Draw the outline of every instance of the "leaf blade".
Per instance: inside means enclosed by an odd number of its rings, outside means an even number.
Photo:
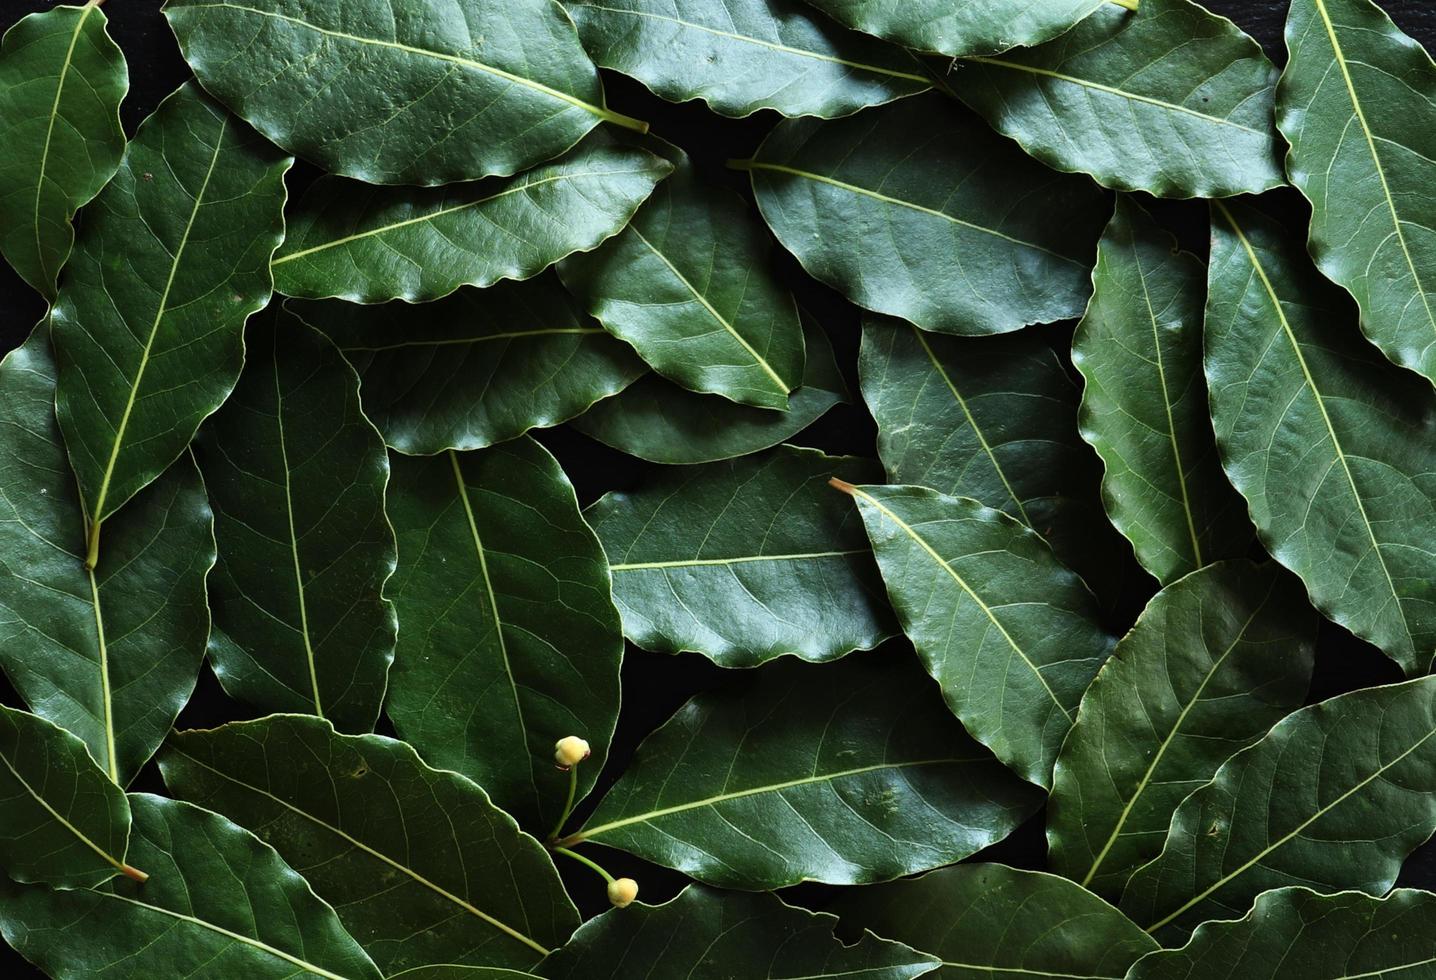
[[[1034,45],[1063,33],[1100,7],[1105,0],[1061,0],[1036,6],[1008,0],[984,0],[956,5],[937,0],[806,0],[848,27],[891,40],[913,49],[954,57],[997,53],[1013,47]]]

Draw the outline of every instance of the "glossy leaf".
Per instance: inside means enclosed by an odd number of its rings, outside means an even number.
[[[283,233],[284,175],[292,162],[190,84],[173,94],[141,125],[115,178],[88,209],[53,312],[52,334],[59,371],[56,409],[87,512],[96,527],[180,457],[201,423],[223,402],[234,385],[243,361],[242,324],[270,298],[269,260]],[[98,529],[89,555],[97,558]]]
[[[464,289],[438,302],[415,307],[400,301],[376,307],[358,307],[345,302],[289,302],[286,308],[330,337],[360,374],[363,409],[392,447],[409,454],[434,454],[450,449],[478,449],[515,438],[534,428],[554,425],[581,413],[598,400],[615,394],[641,375],[645,366],[627,347],[582,313],[551,274],[527,283],[505,283],[483,290]]]
[[[337,6],[324,0],[168,0],[164,12],[191,67],[205,88],[279,145],[330,172],[377,184],[439,184],[515,173],[564,153],[603,120],[642,130],[647,125],[606,109],[598,73],[583,51],[571,21],[554,0],[509,0],[503,4],[458,0],[397,11],[385,0],[360,0]]]
[[[249,327],[247,364],[234,393],[204,429],[195,449],[214,509],[219,558],[209,589],[215,627],[208,652],[217,675],[229,694],[267,711],[307,712],[328,718],[345,731],[370,731],[378,717],[395,644],[396,616],[381,590],[396,565],[395,540],[383,508],[389,466],[382,438],[361,412],[357,377],[331,343],[290,316],[265,314]]]
[[[43,883],[62,888],[94,888],[121,872],[141,882],[146,874],[123,862],[130,830],[130,809],[124,793],[95,764],[82,740],[37,716],[0,705],[0,817],[5,827],[0,839],[0,869],[15,882]]]
[[[861,522],[827,484],[833,476],[856,481],[873,473],[866,461],[784,446],[758,456],[662,471],[638,491],[610,493],[589,508],[585,515],[603,543],[613,573],[614,598],[622,614],[624,634],[642,648],[671,653],[697,651],[726,667],[749,667],[789,653],[808,661],[833,660],[857,649],[869,649],[894,632]]]
[[[1057,759],[1047,822],[1050,868],[1113,901],[1119,898],[1131,872],[1157,855],[1174,811],[1183,798],[1206,782],[1229,757],[1264,736],[1273,724],[1303,704],[1311,677],[1317,621],[1297,581],[1271,562],[1259,567],[1242,561],[1212,564],[1172,584],[1155,597],[1085,693],[1075,723]]]
[[[564,282],[585,308],[616,336],[632,345],[646,362],[664,376],[693,391],[715,393],[742,404],[787,410],[789,393],[799,385],[806,360],[796,302],[768,271],[768,241],[741,201],[728,190],[702,182],[681,152],[663,147],[677,166],[622,232],[593,252],[573,256],[558,267]]]
[[[159,762],[167,787],[182,798],[217,810],[272,844],[340,914],[340,918],[386,975],[418,965],[446,963],[527,968],[566,939],[579,920],[546,853],[466,777],[428,768],[407,744],[376,735],[338,736],[327,722],[312,716],[278,715],[206,731],[176,732],[169,740]]]
[[[541,964],[540,974],[549,980],[621,980],[632,977],[683,977],[687,980],[763,980],[860,978],[864,980],[906,980],[930,973],[938,965],[935,958],[870,934],[847,946],[832,935],[836,917],[790,906],[771,895],[724,893],[694,884],[663,905],[611,910],[581,927],[570,944]]]
[[[1436,453],[1429,436],[1436,424],[1436,398],[1428,382],[1394,368],[1362,342],[1354,327],[1355,310],[1346,297],[1316,274],[1299,243],[1276,224],[1250,208],[1232,204],[1215,212],[1204,352],[1212,412],[1226,475],[1246,499],[1254,523],[1270,554],[1302,578],[1315,606],[1330,618],[1378,646],[1409,673],[1425,672],[1436,646],[1436,555],[1429,549],[1436,536],[1436,489],[1426,475],[1436,471]]]
[[[848,401],[848,389],[836,364],[831,343],[821,325],[804,316],[806,363],[801,386],[791,393],[787,413],[737,405],[717,395],[707,395],[689,391],[652,372],[617,394],[601,401],[571,423],[579,431],[619,451],[651,462],[680,465],[714,462],[764,450],[795,436],[840,402]]]
[[[187,804],[145,794],[130,796],[135,821],[130,854],[153,873],[143,885],[120,878],[98,890],[53,890],[0,882],[0,929],[11,946],[50,975],[60,977],[143,976],[282,980],[305,975],[337,980],[377,980],[382,974],[343,928],[335,914],[270,847],[222,817]]]
[[[1072,359],[1085,381],[1080,417],[1082,435],[1104,461],[1103,498],[1112,522],[1131,542],[1139,562],[1165,585],[1215,560],[1244,556],[1249,549],[1253,532],[1241,501],[1222,473],[1210,419],[1201,358],[1205,271],[1196,257],[1177,251],[1175,241],[1133,200],[1123,195],[1100,246],[1092,300],[1073,338]]]
[[[1107,209],[1103,194],[1084,178],[1056,174],[1029,158],[949,100],[934,95],[913,98],[836,121],[794,120],[779,123],[750,160],[736,164],[750,171],[758,205],[774,234],[809,273],[867,309],[901,317],[929,331],[966,335],[1001,333],[1079,315],[1089,294],[1093,252]]]
[[[391,975],[385,980],[538,980],[535,974],[499,968],[467,966],[451,964],[441,964],[417,967]]]
[[[1049,0],[1036,4],[1020,0],[966,0],[956,3],[949,0],[806,0],[851,28],[889,39],[910,48],[954,57],[1003,51],[1016,46],[1031,46],[1063,33],[1101,6],[1104,0]]]
[[[925,90],[932,84],[919,62],[902,50],[847,31],[795,0],[572,0],[568,6],[585,46],[599,65],[635,77],[663,98],[679,102],[701,98],[714,112],[741,118],[762,109],[773,109],[785,115],[834,117]]]
[[[951,497],[922,487],[844,485],[862,515],[889,595],[902,626],[929,672],[937,679],[948,704],[970,733],[1024,779],[1043,787],[1050,786],[1053,762],[1074,718],[1081,695],[1112,649],[1112,641],[1101,628],[1094,598],[1077,576],[1058,563],[1040,536],[1017,521],[970,498]]]
[[[1286,163],[1292,181],[1312,203],[1310,249],[1323,273],[1354,294],[1361,310],[1361,329],[1392,361],[1436,379],[1436,199],[1429,190],[1436,176],[1436,70],[1427,51],[1395,26],[1383,9],[1365,0],[1292,0],[1285,30],[1289,59],[1279,87],[1277,123],[1291,146]]]
[[[197,469],[190,458],[182,458],[106,526],[106,561],[93,571],[85,568],[86,523],[54,414],[55,368],[43,327],[0,363],[0,602],[0,666],[31,710],[79,737],[102,769],[119,785],[128,783],[160,744],[193,690],[202,663],[210,622],[205,600],[205,576],[215,560],[212,516]]]
[[[107,21],[96,0],[80,6],[59,6],[21,18],[0,40],[0,130],[5,133],[5,152],[0,157],[0,251],[24,279],[48,299],[54,299],[57,274],[71,251],[74,235],[70,222],[75,212],[99,192],[117,170],[126,145],[117,110],[129,87],[124,56],[106,32]]]
[[[395,457],[388,511],[398,537],[400,565],[389,589],[403,625],[387,709],[400,735],[433,764],[471,777],[500,805],[534,833],[547,833],[559,818],[570,778],[553,763],[554,742],[571,734],[588,740],[595,754],[578,771],[580,792],[587,792],[600,772],[618,712],[622,633],[602,547],[580,515],[574,491],[555,460],[537,442],[524,438],[479,452],[418,459]]]
[[[1110,980],[1121,977],[1135,960],[1158,947],[1143,931],[1106,902],[1061,877],[994,864],[971,864],[942,869],[917,878],[845,891],[830,908],[846,922],[935,955],[943,961],[937,980],[989,980],[993,977],[1026,977],[1056,980]]]
[[[959,68],[951,81],[954,92],[1002,133],[1017,141],[1033,156],[1058,170],[1088,173],[1104,186],[1168,197],[1222,197],[1259,192],[1284,184],[1272,113],[1278,72],[1257,43],[1230,21],[1189,0],[1141,0],[1134,13],[1109,3],[1070,31],[1044,45],[991,58],[979,57]]]
[[[1436,910],[1436,897],[1427,892],[1401,888],[1380,899],[1357,893],[1319,895],[1306,888],[1294,887],[1270,891],[1258,897],[1252,911],[1240,921],[1207,922],[1198,927],[1190,943],[1181,949],[1165,950],[1144,957],[1128,975],[1131,980],[1292,980],[1347,980],[1358,977],[1428,977],[1436,960],[1436,937],[1432,925]]]
[[[838,664],[814,665],[787,659],[739,677],[731,688],[698,694],[640,746],[636,758],[568,845],[590,840],[620,848],[713,885],[746,889],[773,889],[806,880],[845,885],[887,880],[957,861],[1003,838],[1040,804],[1040,794],[1008,773],[962,730],[918,668],[905,657],[873,655],[851,657]]]
[[[507,279],[528,279],[572,252],[590,250],[620,230],[671,168],[669,163],[635,146],[612,143],[594,134],[560,160],[512,177],[429,190],[377,188],[343,178],[323,177],[308,189],[292,215],[286,241],[273,261],[276,291],[295,297],[336,298],[365,304],[400,299],[412,302],[437,300],[465,284],[482,287]]]
[[[1122,898],[1122,909],[1166,944],[1184,939],[1200,921],[1235,918],[1247,913],[1259,892],[1299,883],[1327,890],[1353,889],[1379,896],[1392,887],[1405,857],[1436,830],[1436,678],[1427,677],[1399,684],[1359,690],[1298,711],[1276,725],[1268,735],[1224,764],[1209,783],[1186,798],[1175,812],[1162,853],[1132,876]]]

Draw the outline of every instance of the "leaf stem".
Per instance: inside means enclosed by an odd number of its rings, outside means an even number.
[[[87,538],[87,551],[84,566],[87,571],[92,571],[97,567],[99,555],[101,525],[102,521],[95,521],[91,524]]]
[[[586,856],[564,847],[555,846],[551,849],[557,853],[563,854],[591,868],[603,877],[606,882],[613,883],[615,878],[598,864]]]
[[[605,107],[598,112],[600,120],[642,134],[648,134],[650,126],[648,122],[622,114]]]
[[[1140,0],[1109,0],[1109,2],[1133,12],[1138,11]]]
[[[125,876],[139,883],[143,883],[147,881],[149,877],[148,873],[142,871],[131,866],[126,863],[122,863],[119,869]],[[103,0],[98,0],[97,4]]]
[[[578,762],[569,767],[569,781],[567,799],[561,814],[547,840],[553,841],[557,840],[572,811],[576,797]]]

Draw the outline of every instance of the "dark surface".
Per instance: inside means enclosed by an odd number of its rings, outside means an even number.
[[[651,121],[654,132],[684,147],[710,180],[721,181],[750,197],[745,179],[722,166],[727,159],[748,156],[778,117],[767,111],[738,122],[714,116],[697,103],[666,104],[629,79],[604,73],[610,103],[616,110]],[[624,705],[603,785],[626,765],[639,741],[697,691],[744,680],[741,672],[724,672],[701,657],[653,655],[630,647],[624,667]],[[127,133],[190,74],[159,11],[161,0],[112,0],[106,7],[111,32],[128,59],[132,87],[121,112]],[[567,428],[543,432],[539,438],[557,455],[586,505],[606,491],[638,485],[653,467],[614,452]],[[1374,649],[1327,623],[1318,646],[1318,666],[1310,700],[1316,701],[1354,688],[1400,680],[1400,672]],[[835,294],[804,277],[790,256],[775,248],[778,273],[827,328],[854,392],[858,331],[856,311]],[[861,408],[846,406],[830,413],[794,441],[835,452],[874,456],[874,425]],[[0,266],[0,351],[17,345],[44,313],[44,303],[4,265]],[[1281,38],[1286,3],[1209,0],[1207,7],[1229,17],[1259,40],[1278,63],[1285,59]],[[596,846],[590,853],[616,874],[630,874],[640,881],[644,901],[664,901],[682,887],[686,879]],[[207,669],[192,702],[181,716],[179,727],[206,727],[254,713],[227,698]],[[980,857],[1027,867],[1042,867],[1046,855],[1040,816]],[[1198,202],[1163,204],[1155,209],[1188,249],[1205,256],[1205,208]],[[1396,22],[1430,49],[1436,49],[1436,4],[1425,0],[1383,0]],[[561,858],[563,873],[586,915],[606,908],[602,883],[593,873]],[[1402,884],[1436,887],[1436,848],[1426,847],[1408,861]],[[1265,195],[1272,209],[1295,225],[1307,220],[1304,204],[1293,191]],[[7,28],[22,15],[53,6],[45,0],[0,0],[0,28]],[[820,907],[829,889],[803,885],[784,894],[790,900]],[[1135,590],[1111,627],[1123,632],[1148,595]],[[14,954],[0,950],[6,978],[35,975]],[[164,792],[153,764],[140,777],[133,789]],[[291,196],[316,175],[313,169],[301,164],[290,178]],[[6,703],[19,704],[12,692],[5,691]],[[899,641],[888,652],[903,655]]]

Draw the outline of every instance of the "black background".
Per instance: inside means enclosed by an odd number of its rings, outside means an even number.
[[[604,72],[609,104],[619,111],[649,121],[655,133],[685,148],[708,179],[726,184],[751,199],[745,178],[724,168],[726,159],[748,157],[779,117],[767,111],[739,121],[716,116],[697,102],[676,105],[661,101],[630,79]],[[625,767],[639,741],[696,692],[746,680],[740,672],[726,672],[695,655],[676,657],[646,653],[629,646],[623,670],[624,706],[604,777],[589,806],[609,780]],[[110,31],[129,63],[130,90],[121,110],[125,129],[131,136],[139,122],[190,75],[160,11],[161,0],[113,0],[105,6]],[[606,491],[640,485],[653,467],[604,447],[562,426],[536,435],[559,459],[585,505]],[[1313,702],[1352,689],[1401,679],[1399,671],[1373,648],[1326,623],[1318,645],[1317,672],[1310,698]],[[808,279],[790,256],[775,248],[776,273],[828,330],[853,392],[858,336],[857,312],[834,293]],[[794,441],[833,452],[875,456],[875,426],[860,407],[839,406]],[[1207,0],[1206,7],[1229,17],[1259,40],[1277,63],[1285,62],[1281,37],[1286,4],[1278,1]],[[44,303],[0,262],[0,351],[17,346],[44,313]],[[195,695],[178,720],[178,728],[209,726],[255,713],[227,697],[206,668]],[[589,851],[615,874],[629,874],[640,881],[645,902],[665,901],[686,883],[683,877],[602,847]],[[1042,868],[1046,850],[1040,814],[1007,840],[975,858]],[[1153,205],[1159,216],[1191,251],[1206,255],[1205,208],[1199,201]],[[1380,0],[1399,26],[1433,51],[1436,47],[1436,5],[1426,0]],[[560,856],[561,872],[586,916],[606,908],[601,879]],[[1436,886],[1436,846],[1427,845],[1408,860],[1401,883],[1421,887]],[[1295,224],[1306,221],[1305,204],[1292,190],[1265,196],[1273,209]],[[53,6],[46,0],[0,0],[0,30],[27,14]],[[784,894],[791,901],[821,907],[830,889],[819,886],[801,886]],[[1123,632],[1148,594],[1133,593],[1112,628]],[[7,977],[36,975],[6,949],[0,956]],[[154,765],[143,772],[131,789],[164,793]],[[289,176],[291,198],[318,172],[300,163]],[[2,689],[5,702],[20,705],[13,692]]]

